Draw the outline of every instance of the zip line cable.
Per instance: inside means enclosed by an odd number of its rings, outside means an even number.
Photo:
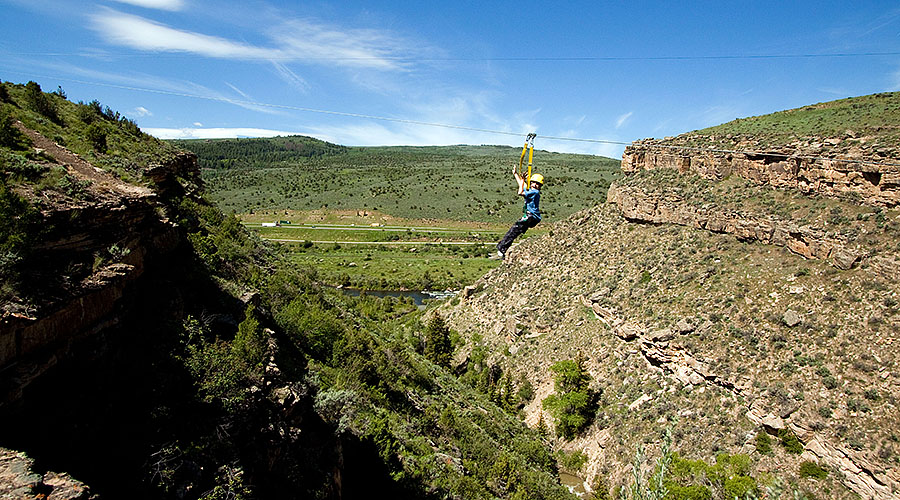
[[[199,99],[227,103],[332,115],[435,127],[520,137],[521,133],[455,125],[356,113],[335,111],[281,104],[277,104],[188,93],[89,81],[43,76],[49,78],[92,86],[100,86],[132,91]],[[707,148],[659,144],[644,144],[640,146],[650,148],[684,150],[703,152],[755,155],[803,160],[836,161],[864,165],[900,167],[900,163],[877,162],[859,159],[822,157],[769,152]],[[632,142],[552,136],[539,136],[543,139],[548,140],[631,146]]]
[[[557,62],[622,61],[670,61],[715,60],[789,59],[841,58],[860,57],[898,56],[900,52],[885,51],[887,52],[856,52],[821,54],[808,53],[786,54],[707,55],[663,56],[547,56],[495,57],[415,57],[393,56],[321,57],[307,57],[286,55],[257,58],[262,61],[294,60],[298,62],[311,61],[372,61],[411,62]],[[7,55],[21,56],[72,57],[176,57],[197,55],[194,51],[184,50],[174,50],[161,53],[74,53],[52,52],[43,53],[7,52]],[[224,59],[253,60],[249,57],[218,57]]]

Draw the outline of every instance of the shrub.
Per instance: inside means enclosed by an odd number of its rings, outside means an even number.
[[[781,429],[778,433],[779,438],[782,445],[788,453],[795,454],[801,454],[804,449],[797,436],[787,429]]]
[[[866,399],[870,401],[878,401],[880,400],[880,396],[877,390],[873,388],[868,388],[870,389],[865,390],[864,394],[863,394],[865,398]]]
[[[91,123],[87,128],[85,132],[85,136],[88,141],[96,152],[103,153],[107,152],[107,128],[101,123]]]
[[[327,362],[331,360],[334,343],[344,334],[344,327],[335,314],[324,305],[320,297],[308,294],[295,299],[277,313],[275,317],[276,322],[301,346],[313,357],[317,360]]]
[[[847,407],[849,411],[854,412],[868,412],[872,410],[865,402],[860,400],[856,398],[850,398],[847,402]]]
[[[49,95],[42,92],[40,85],[33,81],[29,81],[25,87],[25,98],[28,105],[32,110],[48,118],[55,123],[61,123],[57,108],[55,103]]]
[[[735,476],[725,480],[723,486],[724,498],[729,499],[735,499],[754,498],[757,494],[757,488],[755,480],[753,478],[746,476]]]
[[[38,212],[6,185],[4,178],[0,174],[0,298],[12,293],[19,280],[18,265],[28,254],[35,231],[33,227],[39,217]]]
[[[760,430],[757,434],[755,439],[756,447],[758,453],[767,455],[772,453],[771,438],[765,430]]]
[[[585,370],[581,358],[574,360],[560,361],[551,366],[550,370],[554,373],[554,379],[556,394],[551,395],[543,400],[542,405],[555,419],[557,433],[568,439],[572,439],[590,423],[596,411],[596,395],[589,388],[590,377]]]
[[[13,119],[5,106],[0,105],[0,146],[11,148],[15,148],[16,147],[20,137],[20,132],[13,126]]]
[[[828,475],[828,471],[812,461],[805,461],[800,464],[799,473],[800,477],[804,478],[825,479]]]
[[[185,319],[183,334],[186,347],[185,365],[196,380],[204,400],[208,402],[218,400],[222,402],[226,409],[232,410],[240,406],[246,400],[246,393],[243,388],[247,385],[242,363],[236,363],[231,346],[227,343],[218,339],[209,340],[205,338],[206,334],[198,321],[189,316]]]
[[[264,364],[267,345],[267,341],[263,330],[260,326],[255,310],[254,306],[249,305],[245,312],[245,318],[238,326],[238,331],[232,344],[232,352],[237,360],[246,365],[253,372],[260,374]]]
[[[684,486],[672,481],[667,481],[665,484],[667,492],[665,499],[668,500],[710,500],[712,497],[712,492],[708,487],[701,485],[692,485]]]
[[[564,451],[560,451],[558,455],[558,459],[561,466],[565,469],[572,472],[578,472],[588,460],[588,456],[581,451],[576,450],[568,453]]]

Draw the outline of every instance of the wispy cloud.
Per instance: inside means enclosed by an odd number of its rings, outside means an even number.
[[[305,20],[289,20],[271,28],[262,34],[271,38],[272,46],[261,46],[230,40],[226,38],[177,29],[149,19],[107,8],[91,17],[93,29],[110,43],[146,51],[191,53],[207,57],[246,60],[268,60],[276,64],[276,70],[282,78],[301,88],[307,83],[283,64],[289,62],[385,70],[403,70],[410,64],[401,60],[425,49],[384,31],[361,29],[343,29]]]
[[[154,114],[142,106],[139,106],[127,114],[131,116],[138,117],[152,116]]]
[[[248,100],[252,100],[251,96],[250,96],[246,93],[240,89],[228,82],[224,82],[227,86],[233,90],[245,99]]]
[[[118,2],[147,8],[158,9],[172,11],[180,11],[184,6],[183,0],[114,0]]]
[[[306,80],[295,73],[285,65],[276,61],[272,61],[272,64],[277,74],[286,82],[296,89],[306,93],[310,87]]]
[[[159,23],[141,17],[123,13],[110,9],[106,9],[102,12],[93,16],[93,27],[111,43],[122,45],[141,50],[160,51],[190,52],[210,57],[245,59],[263,59],[282,57],[278,50],[267,49],[230,41],[223,38],[174,29]]]
[[[167,79],[145,74],[127,74],[120,72],[108,72],[89,69],[83,66],[66,63],[45,63],[32,61],[33,67],[50,70],[58,74],[73,75],[68,78],[51,78],[54,80],[64,82],[68,81],[96,86],[117,88],[145,93],[168,95],[187,98],[223,102],[254,111],[276,115],[285,115],[286,111],[270,106],[254,102],[230,84],[229,86],[246,98],[238,99],[233,96],[190,81]]]
[[[316,62],[352,67],[364,67],[390,70],[403,69],[407,64],[396,60],[405,54],[409,54],[414,49],[403,40],[386,32],[369,29],[343,29],[300,19],[289,21],[273,28],[270,33],[285,56],[299,61]]]
[[[633,112],[628,112],[618,117],[616,121],[615,129],[618,129],[622,127],[628,120],[633,114]]]

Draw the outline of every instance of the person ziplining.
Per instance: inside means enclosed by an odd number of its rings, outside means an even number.
[[[536,173],[532,174],[533,141],[537,134],[531,133],[527,135],[518,166],[513,165],[513,173],[518,186],[517,195],[524,197],[523,217],[515,222],[497,245],[497,257],[502,260],[515,239],[538,224],[541,220],[541,216],[539,206],[541,189],[544,182],[543,175]],[[522,172],[526,150],[528,154],[527,172]]]

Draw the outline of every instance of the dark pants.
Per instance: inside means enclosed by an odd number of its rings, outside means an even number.
[[[516,238],[527,231],[528,229],[537,225],[540,220],[530,215],[526,218],[521,219],[514,223],[505,235],[500,241],[497,246],[498,251],[505,254],[508,249]]]

